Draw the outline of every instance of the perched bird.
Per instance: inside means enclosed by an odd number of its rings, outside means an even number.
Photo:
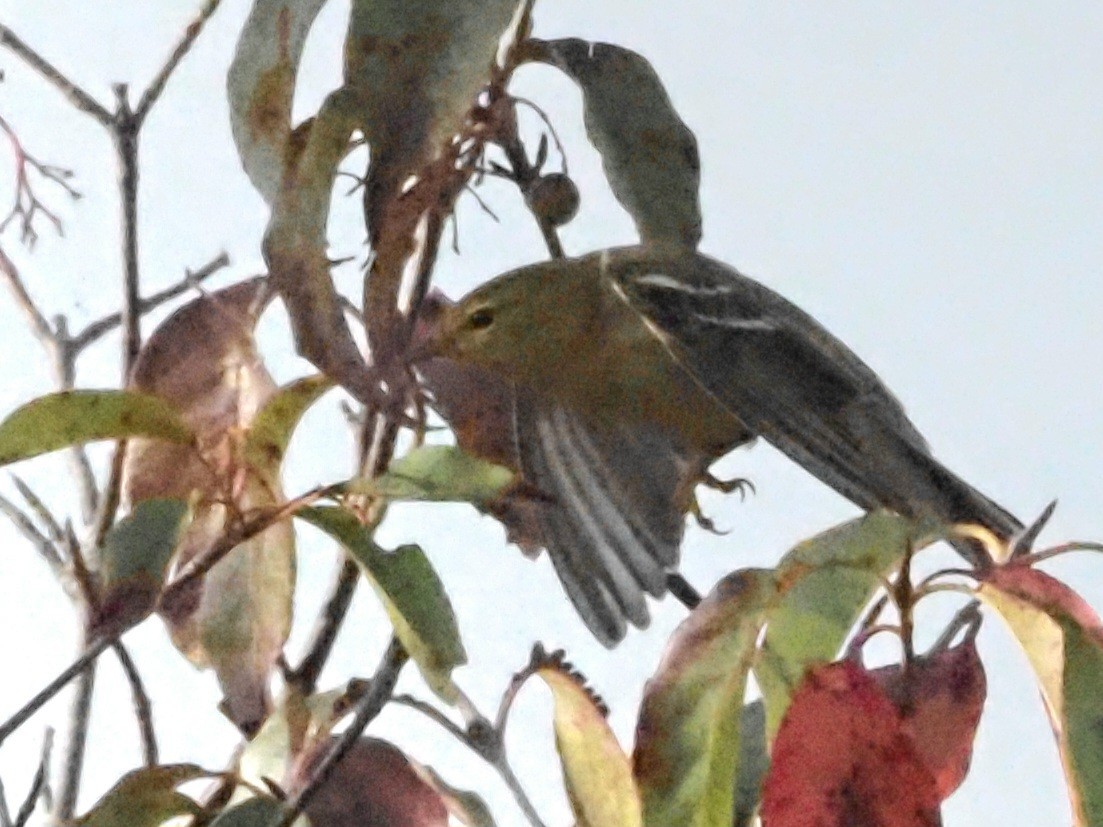
[[[629,247],[524,267],[501,276],[436,312],[425,352],[502,377],[512,385],[516,447],[523,474],[553,500],[542,512],[543,541],[568,595],[597,638],[611,647],[624,636],[627,621],[643,627],[649,619],[643,594],[663,595],[666,573],[677,565],[684,510],[669,503],[694,463],[702,468],[734,447],[761,436],[829,486],[864,509],[887,508],[907,516],[979,525],[1006,541],[1023,528],[1017,519],[936,461],[899,402],[865,363],[807,314],[771,290],[722,263],[691,251]],[[983,549],[962,540],[957,547],[971,562],[985,562]]]

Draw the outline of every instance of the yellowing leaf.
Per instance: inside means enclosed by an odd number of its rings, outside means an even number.
[[[74,822],[82,827],[156,827],[174,816],[197,815],[202,810],[195,801],[176,791],[176,787],[188,781],[211,776],[208,772],[197,766],[189,764],[179,764],[144,768],[127,774],[95,804],[89,812]]]
[[[450,676],[453,669],[467,661],[450,602],[436,573],[420,547],[408,545],[389,552],[378,546],[354,514],[337,507],[315,507],[302,510],[296,515],[330,535],[346,548],[380,597],[394,627],[396,634],[430,686],[447,701],[455,698]]]
[[[741,711],[757,638],[767,610],[778,595],[772,572],[765,570],[742,570],[725,577],[677,629],[672,636],[658,668],[645,687],[637,729],[634,765],[643,800],[645,825],[676,825],[707,827],[732,825],[734,809],[733,787],[740,768]]]
[[[637,827],[642,824],[640,797],[627,757],[594,700],[575,679],[554,668],[546,667],[536,671],[552,692],[554,700],[554,725],[557,748],[561,759],[568,796],[579,827]]]
[[[268,478],[272,478],[277,474],[292,434],[302,416],[320,396],[332,388],[333,384],[327,377],[316,375],[296,380],[278,389],[267,401],[250,423],[243,448],[243,459],[256,470]]]
[[[793,691],[800,683],[808,666],[833,660],[861,612],[893,567],[898,565],[917,530],[913,522],[888,512],[875,512],[832,529],[797,545],[780,562],[776,571],[782,597],[769,616],[765,638],[753,667],[766,704],[768,736],[773,739]]]
[[[981,598],[999,612],[1023,648],[1036,674],[1063,760],[1075,822],[1078,827],[1095,827],[1103,822],[1103,691],[1103,624],[1093,610],[1069,587],[1040,570],[1013,563],[996,567],[986,574],[978,592]]]
[[[66,447],[96,440],[130,438],[139,436],[185,444],[190,443],[194,436],[173,408],[161,400],[142,393],[114,390],[75,390],[50,394],[31,401],[10,414],[0,425],[0,465],[13,463]]]
[[[347,491],[398,500],[458,501],[481,505],[487,505],[499,499],[517,478],[516,473],[510,469],[479,459],[452,446],[427,445],[416,448],[391,463],[386,473],[378,477],[358,479],[346,485]]]

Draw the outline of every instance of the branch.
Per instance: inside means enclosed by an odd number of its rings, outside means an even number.
[[[2,249],[0,249],[0,270],[17,306],[23,313],[32,331],[46,349],[50,351],[57,348],[57,339],[54,331],[45,316],[37,306],[28,291],[15,265]]]
[[[186,270],[184,278],[175,284],[146,298],[138,300],[138,309],[140,314],[146,314],[167,302],[178,297],[191,289],[196,288],[203,282],[230,264],[229,256],[223,251],[220,255],[196,271]],[[70,339],[71,347],[78,353],[117,327],[122,323],[122,313],[113,313],[88,325],[79,333]]]
[[[118,638],[109,636],[95,641],[72,663],[18,711],[0,726],[0,745],[24,723],[38,711],[91,663]]]
[[[150,85],[142,95],[134,114],[139,125],[143,122],[163,91],[170,77],[195,42],[207,21],[217,9],[222,0],[206,0],[198,15],[188,26],[179,42]]]
[[[306,696],[314,692],[318,678],[331,652],[356,590],[360,576],[359,566],[345,554],[332,591],[318,619],[305,655],[300,664],[287,678],[287,682]]]
[[[157,766],[158,762],[158,748],[152,714],[152,706],[139,672],[126,647],[120,642],[116,641],[112,646],[130,686],[135,714],[139,729],[144,763],[147,767]]]
[[[54,808],[53,815],[58,822],[66,823],[71,820],[75,812],[80,788],[95,681],[96,661],[91,659],[79,673],[70,711],[68,730],[68,742],[64,759],[59,793]]]
[[[410,657],[397,639],[393,637],[370,683],[370,688],[356,704],[354,716],[349,725],[338,737],[332,748],[316,767],[305,785],[288,803],[281,817],[272,827],[291,827],[316,793],[327,781],[335,768],[357,741],[369,723],[377,716],[391,696],[401,670]]]
[[[59,90],[75,108],[91,116],[105,127],[109,127],[112,121],[112,115],[90,95],[66,77],[56,68],[26,44],[8,27],[0,23],[0,45],[8,48]]]
[[[0,232],[4,231],[11,222],[18,218],[21,225],[21,241],[33,247],[39,235],[34,227],[35,216],[40,213],[52,223],[59,234],[63,234],[63,227],[60,219],[36,194],[30,182],[28,168],[33,169],[43,179],[54,183],[60,187],[73,199],[78,199],[82,196],[69,182],[73,172],[60,167],[43,163],[27,152],[14,130],[4,118],[0,117],[0,130],[6,134],[15,156],[15,192],[13,205],[7,216],[0,220]]]
[[[39,554],[49,565],[56,574],[64,570],[64,564],[54,543],[40,531],[31,518],[8,499],[0,495],[0,513],[7,517],[25,538],[35,547]]]
[[[37,807],[39,800],[44,799],[48,808],[50,804],[50,794],[48,782],[50,760],[54,734],[52,728],[47,728],[43,742],[40,761],[27,796],[16,817],[14,827],[25,827]]]

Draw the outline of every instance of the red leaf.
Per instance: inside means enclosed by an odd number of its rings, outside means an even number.
[[[905,671],[900,664],[875,670],[872,674],[902,715],[904,731],[911,737],[918,755],[934,779],[940,800],[947,798],[964,780],[971,760],[973,743],[986,696],[986,675],[972,640],[955,647],[918,659]]]
[[[936,783],[915,750],[899,712],[870,674],[852,661],[825,665],[810,671],[795,695],[775,740],[772,764],[764,785],[762,813],[763,827],[930,827],[941,824]]]

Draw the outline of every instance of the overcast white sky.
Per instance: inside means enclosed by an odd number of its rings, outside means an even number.
[[[766,283],[808,310],[864,357],[894,389],[943,461],[1029,522],[1051,498],[1061,502],[1044,540],[1103,539],[1103,393],[1099,379],[1103,296],[1103,6],[1095,1],[738,3],[547,0],[537,6],[537,35],[608,39],[650,57],[700,144],[706,251]],[[563,647],[613,706],[612,724],[629,747],[640,688],[683,610],[671,600],[655,605],[655,621],[611,653],[591,642],[565,602],[546,560],[533,564],[504,544],[500,527],[466,507],[395,507],[382,532],[386,543],[419,541],[437,564],[457,609],[472,661],[458,680],[487,712],[535,639]],[[248,0],[226,0],[174,79],[144,132],[140,210],[144,285],[151,292],[226,249],[235,261],[224,281],[258,273],[265,209],[236,164],[222,84]],[[32,256],[7,235],[2,241],[49,312],[70,312],[75,327],[119,306],[118,224],[112,153],[106,135],[6,53],[0,53],[0,110],[34,153],[75,170],[84,201],[63,207],[66,238],[46,232]],[[1056,751],[1024,661],[994,621],[981,634],[991,686],[970,780],[945,808],[947,825],[1068,824]],[[105,104],[115,80],[143,88],[199,2],[0,0],[0,19]],[[759,491],[749,502],[705,496],[723,538],[688,528],[684,574],[702,590],[734,567],[768,564],[795,541],[857,512],[765,445],[728,457],[718,471],[752,478]],[[0,575],[1,718],[41,687],[74,654],[74,624],[47,570],[5,525]],[[164,759],[222,763],[235,739],[215,712],[214,679],[194,673],[167,645],[153,620],[127,637],[153,691]],[[599,161],[582,139],[577,92],[548,69],[523,71],[520,90],[547,109],[568,143],[570,166],[583,191],[583,211],[562,235],[571,254],[634,240],[632,226],[601,182]],[[455,296],[494,273],[543,257],[538,235],[514,194],[501,187],[483,193],[504,220],[496,225],[465,198],[460,205],[462,256],[443,257],[437,282]],[[521,817],[490,771],[411,712],[386,712],[374,732],[396,738],[412,755],[488,797],[503,825]],[[549,824],[567,823],[542,692],[535,687],[522,698],[509,744],[514,763]],[[134,728],[115,664],[102,671],[85,802],[138,760]],[[344,474],[351,463],[333,398],[312,415],[289,460],[289,492]],[[3,345],[0,414],[48,388],[44,361],[6,296],[0,296]],[[309,43],[298,114],[309,113],[336,79],[347,0],[330,0]],[[388,631],[370,595],[361,598],[326,679],[332,683],[373,669]],[[0,749],[0,773],[11,801],[25,789],[42,724],[64,717],[55,704]],[[304,614],[320,600],[332,570],[332,552],[308,539],[300,559]],[[1103,562],[1086,555],[1054,565],[1098,608],[1103,607]],[[290,353],[278,312],[261,325],[280,379],[306,372]],[[19,467],[59,508],[66,503],[62,462],[50,460]],[[116,341],[81,364],[81,385],[100,386],[116,382]],[[351,203],[333,222],[334,254],[363,253]],[[7,198],[7,163],[0,159],[0,198]],[[355,284],[355,268],[345,268],[341,284]],[[403,687],[423,691],[411,674]]]

